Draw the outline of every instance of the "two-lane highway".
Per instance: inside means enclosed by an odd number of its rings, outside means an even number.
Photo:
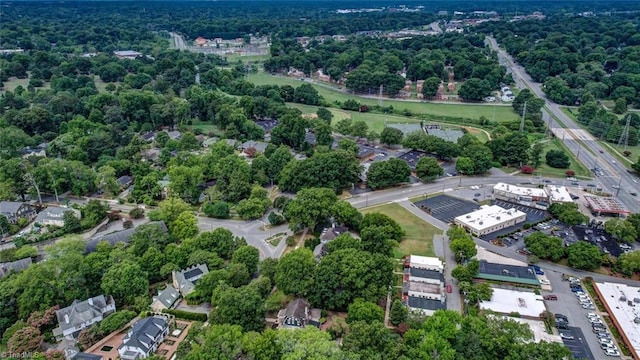
[[[545,100],[545,106],[543,110],[543,118],[547,123],[549,128],[557,138],[561,139],[570,151],[589,168],[597,167],[605,174],[597,176],[596,180],[602,188],[613,194],[617,194],[618,199],[626,205],[628,209],[634,212],[640,212],[640,201],[629,193],[636,192],[640,189],[637,177],[627,172],[627,168],[605,149],[600,144],[593,136],[583,129],[564,113],[559,105],[547,99],[542,89],[542,85],[533,81],[522,66],[518,65],[506,51],[500,49],[494,37],[487,37],[486,41],[492,49],[497,52],[500,63],[508,68],[512,74],[516,85],[521,89],[528,88],[537,96]]]

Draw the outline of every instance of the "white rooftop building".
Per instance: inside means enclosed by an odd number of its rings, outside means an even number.
[[[573,200],[571,196],[566,187],[563,186],[547,185],[546,184],[545,189],[547,192],[550,203],[563,203],[568,202],[572,204]]]
[[[436,271],[442,273],[444,269],[443,262],[439,258],[433,257],[429,257],[414,255],[410,255],[407,260],[409,267],[417,268],[427,270]]]
[[[479,304],[480,308],[503,314],[517,313],[526,318],[539,318],[541,313],[546,310],[542,295],[537,295],[533,292],[511,290],[499,288],[493,288],[493,294],[490,301],[484,301]]]
[[[496,205],[483,205],[480,209],[470,213],[456,217],[454,223],[461,226],[469,231],[475,236],[482,236],[526,221],[526,213],[516,209],[505,209]]]
[[[429,316],[439,309],[446,309],[446,298],[444,276],[444,265],[440,259],[433,257],[428,257],[411,255],[404,261],[403,288],[402,302],[410,309],[417,311]]]
[[[606,283],[594,283],[594,287],[600,299],[603,303],[613,323],[621,335],[623,340],[627,347],[631,352],[634,359],[640,358],[640,287],[630,286],[625,284],[604,282]]]

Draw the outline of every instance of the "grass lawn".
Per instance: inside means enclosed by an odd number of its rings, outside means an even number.
[[[430,103],[418,101],[402,101],[390,99],[381,100],[381,106],[392,106],[396,109],[406,109],[415,114],[464,118],[473,119],[478,119],[483,116],[489,119],[494,119],[499,122],[517,120],[518,116],[513,111],[511,106],[489,105],[482,104],[476,105],[472,104],[448,103]],[[334,90],[331,85],[321,86],[314,83],[312,85],[325,100],[331,103],[342,102],[349,99],[353,99],[363,104],[371,106],[378,104],[378,100],[349,94]],[[298,79],[281,76],[272,75],[261,72],[247,75],[245,79],[258,85],[266,85],[270,84],[281,85],[290,85],[296,87],[305,82]]]
[[[108,83],[103,82],[100,77],[96,75],[97,76],[93,76],[94,82],[98,91],[101,92],[107,91],[106,90],[106,86]],[[121,83],[117,82],[112,83],[117,87],[121,85],[119,84]]]
[[[397,222],[405,231],[406,235],[400,243],[398,247],[394,249],[394,257],[399,259],[407,255],[435,256],[433,248],[433,235],[443,232],[430,224],[425,222],[405,209],[400,205],[396,203],[391,203],[367,208],[360,212],[365,213],[379,212],[388,216]]]
[[[211,132],[213,133],[217,136],[222,136],[223,132],[219,130],[220,129],[216,126],[208,122],[199,121],[195,119],[192,123],[191,128],[194,129],[199,129],[203,131],[203,133],[207,134]]]
[[[234,54],[230,54],[222,56],[231,64],[237,63],[240,59],[243,63],[256,62],[261,62],[270,58],[270,55],[245,55],[245,56]]]
[[[592,175],[590,171],[580,162],[575,158],[574,154],[569,151],[559,139],[553,139],[545,143],[544,151],[541,157],[542,163],[536,170],[537,175],[557,177],[566,177],[565,173],[567,169],[558,169],[550,167],[544,161],[546,153],[551,150],[559,150],[568,155],[571,163],[569,169],[573,170],[576,174],[576,176],[583,177],[591,177]]]

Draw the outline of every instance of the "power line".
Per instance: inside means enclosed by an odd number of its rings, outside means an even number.
[[[629,135],[630,120],[631,118],[628,114],[626,117],[626,123],[618,142],[618,146],[621,146],[624,142],[624,149],[626,150],[628,145]]]
[[[527,101],[525,101],[524,104],[523,109],[522,116],[520,124],[520,132],[523,132],[524,128],[525,114],[526,116]]]

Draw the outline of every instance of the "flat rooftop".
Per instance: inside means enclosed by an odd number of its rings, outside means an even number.
[[[408,292],[408,291],[422,293],[440,295],[442,294],[442,290],[440,284],[436,284],[414,281],[405,281],[403,284],[403,291]]]
[[[498,183],[493,187],[494,191],[500,191],[510,193],[515,195],[536,197],[543,198],[547,198],[547,194],[544,189],[527,187],[522,187],[514,185],[503,183]]]
[[[593,284],[601,294],[601,300],[605,301],[610,315],[614,317],[629,343],[632,347],[631,351],[635,353],[635,358],[640,358],[640,287],[636,287],[618,283],[596,283]]]
[[[562,344],[563,342],[559,335],[549,334],[547,332],[543,321],[539,320],[528,319],[511,317],[507,316],[496,316],[494,317],[505,319],[512,320],[519,323],[528,325],[533,333],[534,337],[534,342],[539,343],[542,341],[550,342],[554,342]]]
[[[540,284],[535,274],[535,272],[530,266],[520,266],[497,263],[493,263],[481,260],[479,263],[479,272],[476,277],[483,279],[527,284],[539,286]]]
[[[613,197],[602,197],[590,195],[585,195],[584,197],[587,202],[588,207],[594,211],[604,213],[627,214],[632,213],[619,201]]]
[[[493,311],[497,313],[507,314],[514,313],[519,313],[520,315],[535,318],[539,318],[540,314],[546,310],[542,295],[537,295],[533,292],[510,290],[499,288],[493,288],[493,294],[490,301],[485,301],[480,303],[480,308]]]
[[[427,299],[418,297],[408,296],[407,301],[406,299],[405,304],[412,308],[421,309],[429,311],[443,310],[447,309],[446,303],[439,300]]]
[[[404,161],[408,164],[411,169],[415,169],[415,167],[419,159],[426,156],[430,156],[430,155],[423,151],[415,150],[411,150],[407,152],[398,156],[397,158]]]
[[[442,261],[438,258],[434,257],[429,257],[414,255],[409,255],[409,262],[412,267],[420,267],[435,268],[442,269],[443,265]]]
[[[470,213],[456,217],[455,221],[462,223],[467,226],[480,231],[517,218],[523,216],[526,218],[526,213],[523,212],[514,208],[509,209],[505,209],[497,205],[483,205],[480,209]]]
[[[571,195],[565,186],[546,185],[545,188],[547,192],[549,198],[552,203],[565,202],[573,202]]]

